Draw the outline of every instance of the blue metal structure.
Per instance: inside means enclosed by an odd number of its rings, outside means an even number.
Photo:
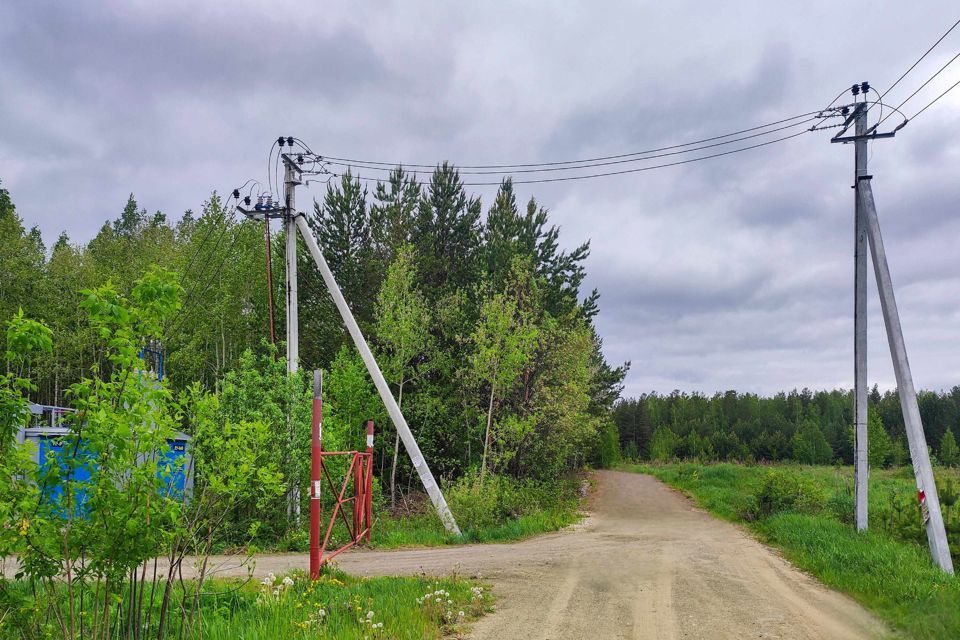
[[[65,414],[74,412],[70,408],[31,404],[30,409],[35,424],[19,429],[17,438],[19,442],[31,441],[34,445],[35,459],[43,475],[50,469],[50,465],[60,464],[61,475],[67,475],[67,467],[63,457],[75,455],[81,459],[87,457],[82,437],[74,451],[70,450],[67,439],[72,433],[70,429],[61,425]],[[188,500],[193,491],[193,460],[190,451],[190,435],[177,432],[173,438],[168,439],[168,447],[158,452],[158,475],[166,481],[163,494]],[[92,461],[88,464],[76,465],[69,478],[75,482],[82,482],[90,479],[96,468]],[[62,484],[53,484],[44,487],[44,498],[56,503],[63,501],[64,488]],[[73,497],[79,516],[87,499],[81,487]]]

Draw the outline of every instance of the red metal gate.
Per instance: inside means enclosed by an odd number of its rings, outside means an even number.
[[[365,540],[369,542],[372,524],[372,493],[374,425],[373,421],[367,421],[367,446],[365,452],[353,451],[322,451],[322,405],[319,376],[315,376],[312,427],[312,454],[310,495],[311,499],[310,520],[310,579],[318,579],[322,565],[340,553]],[[324,480],[336,499],[322,543],[319,536],[322,505],[320,499]],[[334,456],[348,457],[349,462],[345,476],[338,489],[332,477],[327,461]],[[339,516],[343,522],[349,535],[346,544],[327,553],[332,533]],[[352,518],[346,514],[351,511]],[[353,486],[350,492],[351,478]]]

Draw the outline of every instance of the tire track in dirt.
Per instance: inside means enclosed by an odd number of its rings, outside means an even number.
[[[388,551],[355,551],[337,557],[341,569],[357,575],[442,575],[454,572],[492,582],[498,599],[495,612],[476,622],[470,637],[501,640],[600,640],[623,638],[667,640],[678,639],[767,638],[785,640],[863,640],[887,635],[884,625],[847,596],[829,590],[730,523],[720,521],[693,507],[688,499],[649,476],[613,471],[596,472],[597,490],[591,498],[592,515],[584,525],[516,543]],[[308,566],[305,554],[258,556],[254,574],[278,573]],[[216,575],[246,575],[247,570],[222,559]]]

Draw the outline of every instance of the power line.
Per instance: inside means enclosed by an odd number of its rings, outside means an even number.
[[[701,144],[756,131],[788,122],[822,114],[822,110],[817,110],[804,113],[772,122],[725,134],[679,144],[622,154],[572,160],[537,163],[505,164],[473,165],[457,165],[461,169],[520,169],[530,167],[544,167],[599,162],[672,150]],[[432,169],[436,167],[437,163],[414,163],[390,162],[355,159],[323,155],[317,155],[321,161],[335,161],[341,164],[347,163],[353,164],[379,165],[385,168],[392,168],[398,166]]]
[[[221,260],[208,279],[200,295],[188,311],[188,304],[185,304],[179,311],[173,322],[164,332],[165,336],[171,333],[190,317],[193,312],[199,306],[195,303],[203,299],[207,292],[219,275],[237,240],[241,234],[236,229],[232,236],[230,243],[225,251]],[[230,228],[228,225],[224,227],[224,231]],[[222,239],[224,234],[220,234]]]
[[[903,106],[923,89],[938,76],[951,64],[960,56],[960,52],[958,52],[936,72],[921,85],[895,108],[895,110],[899,110]],[[895,112],[892,112],[884,118],[880,119],[875,128],[881,124]]]
[[[207,232],[204,237],[198,245],[196,250],[189,261],[187,266],[181,274],[182,277],[187,275],[192,267],[202,248],[208,239],[214,228],[212,224],[207,230]],[[225,209],[227,204],[232,196],[229,196],[225,202]]]
[[[943,41],[960,23],[960,18],[927,50],[927,51],[904,72],[892,85],[879,96],[878,100],[880,100],[895,87],[918,65],[925,59],[927,55]]]
[[[810,132],[806,129],[796,133],[771,140],[735,149],[684,160],[616,171],[588,174],[576,176],[569,176],[512,181],[513,184],[535,184],[570,181],[596,178],[642,172],[686,164],[734,154],[770,145],[792,139]],[[503,180],[495,182],[464,182],[462,186],[497,186],[502,184]],[[378,182],[384,178],[367,177],[360,175],[355,175],[351,173],[351,177],[366,182]],[[343,177],[344,174],[332,172],[332,177]],[[426,183],[415,181],[422,186],[426,186]],[[387,171],[387,169],[378,169],[382,171]]]
[[[914,120],[931,106],[942,98],[948,93],[960,84],[960,80],[956,82],[921,109],[912,116],[909,120]]]
[[[202,299],[202,295],[195,300],[194,296],[200,286],[201,279],[199,277],[186,296],[184,303],[176,313],[166,324],[163,330],[163,335],[166,336],[179,324],[179,320],[183,317],[191,305]],[[213,246],[212,252],[216,252],[223,240],[229,228],[228,220],[224,214],[222,218],[224,225],[220,230],[220,234]],[[216,220],[212,220],[208,232],[208,237],[217,225]],[[195,253],[195,257],[199,254],[202,244],[201,244]]]
[[[685,154],[726,145],[771,134],[803,125],[816,119],[815,117],[766,131],[724,141],[683,150],[674,151],[636,158],[621,159],[574,166],[546,166],[539,168],[516,169],[508,172],[488,170],[481,170],[477,171],[469,170],[464,171],[458,167],[460,175],[501,175],[505,173],[517,174],[568,171],[623,164],[640,162],[659,158]],[[340,162],[327,159],[330,164],[348,167],[356,167],[380,171],[393,170],[369,164]]]

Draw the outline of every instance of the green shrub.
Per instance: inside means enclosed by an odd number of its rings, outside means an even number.
[[[550,510],[567,510],[576,504],[576,483],[571,480],[560,480],[551,482],[531,481],[521,481],[502,476],[488,476],[482,482],[466,477],[453,484],[447,491],[447,499],[462,529],[481,529],[493,527],[539,511]]]
[[[826,493],[809,478],[796,473],[774,470],[770,470],[766,474],[760,488],[755,495],[756,501],[756,516],[761,517],[768,517],[777,513],[790,511],[813,514],[821,512],[826,504]]]
[[[832,493],[826,504],[827,511],[836,519],[845,524],[853,524],[855,512],[855,495],[849,487],[844,487]]]

